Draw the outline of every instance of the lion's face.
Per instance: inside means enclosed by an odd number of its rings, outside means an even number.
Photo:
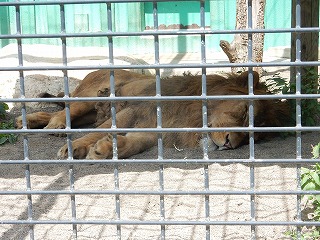
[[[248,101],[221,101],[218,105],[209,115],[209,122],[208,127],[212,127],[216,128],[223,127],[247,127],[249,118],[248,113]],[[228,131],[226,132],[210,132],[209,135],[210,139],[217,149],[221,150],[228,149],[233,149],[238,147],[244,144],[248,143],[248,132],[234,132]],[[254,111],[255,110],[254,116],[256,117],[260,111],[260,105],[255,103]]]

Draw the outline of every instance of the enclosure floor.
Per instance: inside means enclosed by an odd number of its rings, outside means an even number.
[[[237,190],[241,191],[250,189],[250,168],[247,164],[209,164],[209,182],[210,190]],[[295,166],[284,164],[266,164],[262,164],[255,167],[255,190],[284,190],[288,191],[296,189],[296,170]],[[164,190],[176,190],[183,191],[204,190],[204,174],[203,165],[189,164],[172,164],[164,166]],[[119,170],[120,190],[126,190],[142,191],[147,190],[159,191],[159,166],[155,160],[154,164],[120,165]],[[210,215],[210,221],[250,221],[250,196],[219,195],[209,197]],[[296,195],[286,196],[278,195],[276,196],[259,196],[255,197],[256,215],[256,221],[294,221],[296,214]],[[106,164],[96,164],[94,165],[75,165],[75,190],[114,190],[114,166]],[[160,196],[141,195],[120,195],[121,220],[160,220]],[[76,211],[78,220],[112,220],[116,219],[115,208],[115,199],[113,195],[76,195]],[[204,196],[177,196],[164,197],[166,220],[181,220],[194,221],[205,220],[205,201]],[[32,190],[69,190],[69,165],[30,165]],[[33,219],[38,220],[71,220],[71,198],[67,195],[34,195],[32,199],[33,205]],[[43,134],[29,135],[30,153],[30,159],[54,159],[59,147],[65,142],[61,139]],[[294,158],[295,146],[295,137],[290,137],[284,140],[279,139],[255,145],[257,158]],[[1,213],[0,220],[27,220],[27,197],[16,195],[0,195]],[[0,175],[0,191],[26,190],[25,165],[2,165]],[[116,233],[116,227],[111,225],[78,225],[78,239],[115,239]],[[72,225],[36,225],[34,229],[36,239],[68,239],[72,234]],[[250,239],[250,226],[210,226],[212,239]],[[205,233],[205,226],[167,226],[166,231],[167,239],[204,239]],[[124,239],[158,239],[160,234],[159,226],[129,226],[121,226],[121,234]],[[0,239],[28,239],[28,227],[17,225],[0,225]],[[291,228],[282,226],[258,226],[257,231],[257,239],[285,239],[284,233]],[[23,159],[22,140],[12,145],[8,144],[1,147],[1,159]],[[190,159],[203,157],[200,149],[185,149],[178,151],[172,148],[165,150],[165,157]],[[248,145],[235,150],[212,152],[210,157],[219,159],[226,158],[246,158],[248,154]],[[311,145],[320,139],[316,134],[309,133],[303,136],[303,156],[310,156]],[[154,148],[148,151],[133,158],[152,158],[157,156],[157,149]]]

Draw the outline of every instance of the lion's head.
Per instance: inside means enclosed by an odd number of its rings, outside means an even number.
[[[209,106],[210,110],[208,120],[208,128],[212,127],[216,128],[223,127],[249,127],[249,107],[250,105],[248,100],[221,100]],[[271,127],[284,126],[285,123],[288,123],[289,113],[289,107],[287,101],[275,100],[254,100],[254,127]],[[233,149],[248,143],[249,137],[249,132],[235,132],[227,131],[225,132],[210,132],[209,135],[213,145],[220,150],[227,149]],[[245,72],[237,77],[237,86],[228,89],[228,94],[244,95],[248,94],[248,72]],[[261,95],[269,94],[268,92],[263,84],[259,83],[259,75],[254,71],[254,94]],[[255,132],[254,136],[255,140],[261,140],[272,133]]]

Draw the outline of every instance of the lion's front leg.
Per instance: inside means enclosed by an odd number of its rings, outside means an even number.
[[[120,135],[117,135],[117,152],[119,158],[127,158],[144,151],[156,145],[157,143],[157,135],[153,133],[129,133],[124,136]],[[90,147],[88,154],[86,157],[88,159],[108,159],[112,158],[113,154],[113,148],[112,144],[113,138],[111,134],[109,134],[98,141],[95,145]]]
[[[41,128],[47,125],[52,117],[54,113],[42,112],[37,112],[35,113],[27,114],[26,117],[27,128],[31,128],[29,129],[36,128]],[[22,116],[20,116],[16,118],[16,128],[17,128],[21,129],[23,126],[22,120]]]
[[[94,109],[95,103],[93,102],[75,102],[70,104],[70,121],[79,120],[81,121],[81,118]],[[65,109],[63,110],[58,112],[51,118],[49,122],[45,128],[48,129],[62,129],[66,128],[66,111]]]

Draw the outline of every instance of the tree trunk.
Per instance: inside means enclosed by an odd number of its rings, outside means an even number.
[[[296,45],[297,35],[300,34],[301,44],[301,61],[318,61],[319,37],[319,32],[308,32],[306,33],[292,33],[291,38],[291,61],[294,62],[296,61]],[[301,27],[319,27],[319,0],[301,0]],[[304,67],[301,68],[302,78],[305,84],[309,82],[307,81],[313,79],[306,77],[306,74],[312,72],[317,76],[318,72],[318,66],[313,67],[308,67],[310,71],[306,71],[306,68]],[[296,27],[296,0],[292,0],[292,27]],[[296,67],[291,67],[291,81],[295,81],[296,77]],[[315,86],[316,90],[318,86]]]
[[[242,63],[248,61],[248,44],[249,34],[235,34],[234,39],[230,44],[228,41],[222,40],[220,42],[220,46],[229,58],[230,63]],[[252,29],[264,29],[264,20],[265,0],[252,0]],[[245,29],[249,26],[248,22],[248,18],[247,11],[248,5],[247,1],[251,0],[237,0],[236,15],[236,29]],[[253,45],[252,59],[249,59],[255,62],[262,62],[263,57],[264,33],[253,33],[252,36],[252,47]],[[231,72],[241,72],[247,69],[243,67],[233,67]],[[263,69],[253,69],[261,73]]]

